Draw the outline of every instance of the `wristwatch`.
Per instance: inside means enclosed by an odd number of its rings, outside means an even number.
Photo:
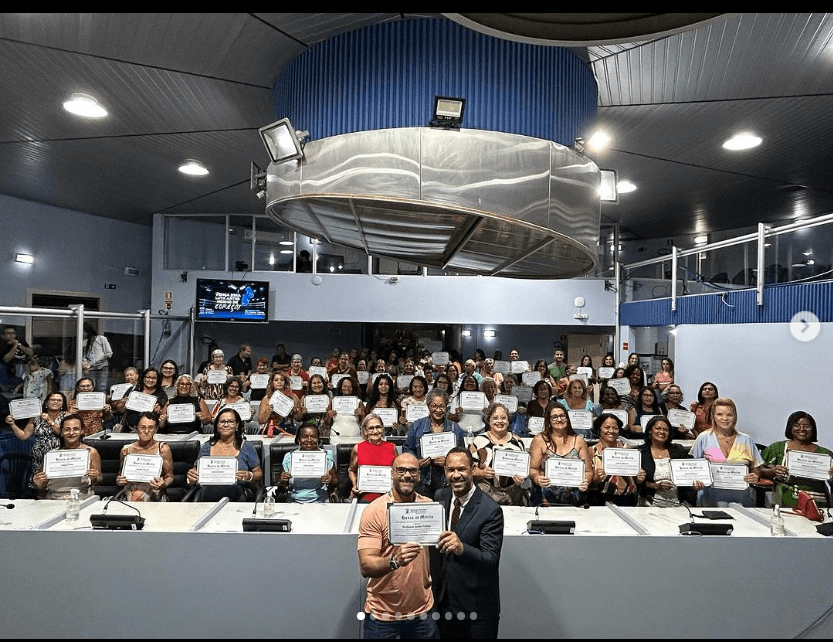
[[[389,562],[389,566],[391,570],[395,570],[399,568],[400,565],[396,562],[395,557],[396,556],[392,555]]]

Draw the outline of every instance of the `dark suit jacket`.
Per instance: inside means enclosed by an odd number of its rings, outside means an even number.
[[[479,489],[475,489],[473,496],[464,509],[454,529],[464,546],[464,551],[460,556],[453,554],[445,555],[439,554],[435,546],[431,548],[431,574],[436,608],[443,612],[447,611],[468,613],[475,612],[482,618],[499,616],[500,607],[498,567],[503,539],[503,512],[499,505]],[[447,487],[436,492],[435,500],[444,504],[448,512],[452,510],[453,492]]]

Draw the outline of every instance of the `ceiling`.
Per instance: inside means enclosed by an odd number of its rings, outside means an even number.
[[[305,49],[342,32],[382,22],[433,14],[160,14],[0,14],[0,91],[0,193],[114,219],[150,224],[154,212],[262,214],[265,208],[249,188],[250,161],[264,167],[269,163],[256,129],[276,119],[270,108],[271,85],[285,64]],[[625,238],[653,239],[729,229],[833,212],[833,187],[829,178],[833,149],[833,17],[827,14],[725,14],[693,28],[644,40],[572,47],[591,64],[600,88],[596,127],[604,128],[612,138],[609,150],[589,154],[597,164],[636,184],[637,190],[602,208],[602,223],[618,223]],[[95,95],[111,113],[105,120],[81,120],[62,110],[62,102],[75,91]],[[720,147],[723,140],[742,128],[756,131],[764,144],[747,152],[727,152]],[[211,171],[207,178],[184,177],[175,170],[185,158],[199,158]]]

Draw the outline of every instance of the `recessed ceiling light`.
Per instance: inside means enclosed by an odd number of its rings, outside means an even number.
[[[69,112],[82,117],[91,118],[101,118],[107,116],[108,113],[95,98],[89,95],[81,93],[74,93],[68,100],[63,103],[63,107]]]
[[[751,132],[741,132],[741,133],[734,135],[723,143],[723,147],[728,150],[736,151],[749,149],[757,146],[761,144],[762,140],[759,136]]]
[[[695,244],[704,244],[708,242],[708,235],[699,235],[694,237],[694,240]]]
[[[588,147],[594,150],[600,150],[604,148],[610,143],[610,137],[606,132],[599,130],[592,135],[587,144]]]
[[[193,176],[202,176],[209,173],[208,169],[198,161],[193,159],[188,159],[177,169],[182,173]]]
[[[626,180],[617,182],[617,192],[620,194],[632,192],[636,190],[637,186],[631,182]]]

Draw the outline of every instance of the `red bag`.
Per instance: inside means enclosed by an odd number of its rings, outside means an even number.
[[[802,515],[806,518],[813,521],[824,522],[824,515],[818,507],[813,497],[806,491],[799,491],[798,496],[798,506],[792,510]]]

